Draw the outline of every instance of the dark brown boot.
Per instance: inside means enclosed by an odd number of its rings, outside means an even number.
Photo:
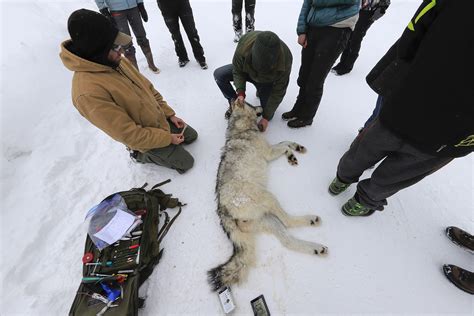
[[[153,56],[149,44],[147,45],[142,45],[141,48],[146,58],[148,65],[149,68],[155,73],[159,73],[160,71],[160,69],[156,67],[156,66],[154,63]]]
[[[451,226],[450,226],[446,228],[446,234],[447,236],[452,242],[469,251],[474,254],[474,236],[461,229],[457,227]]]
[[[448,280],[452,282],[455,286],[464,291],[470,294],[474,294],[474,273],[463,269],[457,266],[449,264],[443,265],[443,270]]]

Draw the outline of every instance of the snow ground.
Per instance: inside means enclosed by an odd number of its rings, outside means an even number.
[[[121,144],[116,143],[83,119],[71,104],[70,95],[71,73],[64,68],[58,56],[60,42],[68,37],[65,21],[72,11],[82,7],[96,9],[93,1],[2,1],[1,6],[1,195],[1,315],[65,315],[68,311],[81,278],[81,262],[85,233],[82,221],[87,210],[110,193],[172,178],[172,182],[163,188],[189,204],[164,241],[165,254],[151,279],[147,305],[140,315],[205,315],[222,314],[217,297],[206,284],[206,271],[227,259],[231,252],[231,246],[221,229],[215,210],[214,192],[215,178],[226,126],[223,116],[225,102],[213,81],[213,69],[230,62],[233,54],[230,1],[192,1],[196,21],[210,69],[203,72],[194,61],[179,70],[170,37],[154,1],[145,1],[151,21],[145,25],[161,74],[156,75],[147,70],[144,57],[138,52],[140,68],[182,117],[198,130],[201,138],[189,147],[196,160],[194,168],[182,177],[173,171],[150,165],[132,164]],[[283,207],[293,214],[316,213],[324,219],[321,227],[293,230],[297,237],[324,243],[331,251],[327,258],[312,257],[287,250],[272,236],[263,235],[258,238],[257,266],[252,269],[248,281],[232,288],[238,314],[251,315],[250,300],[263,293],[273,315],[296,314],[306,315],[323,314],[447,314],[472,315],[474,301],[447,281],[441,271],[442,263],[452,263],[474,271],[473,256],[453,245],[444,235],[444,227],[454,224],[473,233],[473,156],[456,160],[438,172],[391,198],[385,211],[368,218],[346,218],[339,212],[340,207],[354,192],[354,187],[339,197],[331,197],[326,189],[334,174],[338,161],[375,105],[376,97],[365,83],[364,76],[401,33],[420,2],[405,0],[394,1],[387,14],[370,29],[363,43],[361,55],[353,72],[343,78],[329,74],[320,108],[313,127],[290,131],[278,117],[293,104],[297,91],[296,80],[300,62],[300,48],[296,43],[295,26],[302,1],[257,1],[256,29],[273,30],[289,45],[294,57],[293,73],[287,95],[277,112],[266,135],[269,141],[294,140],[308,147],[307,155],[298,155],[299,167],[290,167],[283,158],[271,164],[268,188],[278,196]],[[252,103],[257,100],[249,93]]]

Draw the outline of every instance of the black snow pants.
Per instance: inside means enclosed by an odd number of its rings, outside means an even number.
[[[322,97],[324,82],[331,68],[345,47],[349,38],[351,32],[351,28],[339,28],[326,26],[324,27],[311,27],[306,34],[307,38],[307,47],[302,49],[301,58],[301,64],[297,81],[299,88],[299,93],[295,105],[291,111],[294,112],[297,118],[305,120],[312,120],[314,117],[318,108]]]
[[[354,30],[351,34],[349,41],[346,47],[341,56],[340,61],[337,67],[341,70],[348,71],[352,70],[353,66],[359,55],[359,52],[361,48],[361,43],[367,31],[373,23],[372,16],[374,12],[366,10],[361,10],[359,13],[359,18],[355,26]]]
[[[414,184],[448,164],[454,158],[432,156],[417,149],[392,132],[376,119],[357,136],[346,153],[340,159],[337,169],[337,177],[344,183],[357,183],[356,199],[364,206],[374,210],[382,210],[387,203],[386,199],[397,192]],[[381,161],[369,178],[359,181],[363,172]]]
[[[242,34],[242,12],[243,4],[244,0],[232,0],[232,10],[233,24],[234,32]],[[254,17],[256,0],[245,0],[245,18],[246,32],[254,31],[254,24],[255,20]]]
[[[158,0],[158,5],[162,13],[165,23],[171,34],[175,47],[176,53],[180,61],[184,61],[189,60],[187,52],[181,35],[179,23],[180,20],[189,40],[190,41],[195,59],[199,62],[205,62],[204,52],[200,43],[200,39],[195,24],[192,9],[188,0]]]

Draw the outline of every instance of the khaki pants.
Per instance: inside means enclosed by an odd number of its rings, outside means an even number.
[[[189,124],[184,132],[184,142],[178,145],[171,144],[166,147],[153,149],[144,153],[138,152],[136,158],[137,161],[141,163],[153,163],[165,167],[177,170],[181,174],[193,167],[194,159],[188,151],[182,146],[185,144],[189,144],[197,140],[198,134]],[[172,122],[168,121],[172,133],[180,133],[181,131]]]

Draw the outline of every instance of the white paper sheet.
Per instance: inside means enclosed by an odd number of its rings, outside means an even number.
[[[136,217],[121,210],[117,210],[115,216],[110,220],[108,224],[104,226],[101,230],[94,234],[94,236],[100,239],[109,244],[112,244],[121,238],[134,222]]]

